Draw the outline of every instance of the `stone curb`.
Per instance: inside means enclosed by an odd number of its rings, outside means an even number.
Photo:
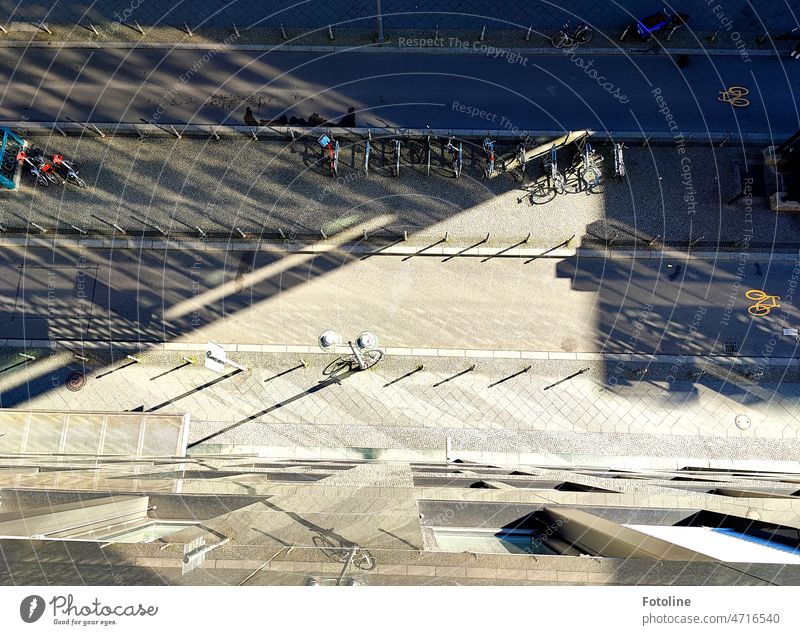
[[[357,244],[351,246],[323,243],[305,245],[289,242],[270,242],[257,240],[247,241],[154,240],[148,239],[74,238],[0,237],[0,249],[21,247],[32,248],[112,249],[222,251],[261,251],[271,253],[302,254],[328,254],[333,253],[375,256],[396,256],[435,257],[454,256],[468,258],[489,258],[508,259],[581,257],[581,258],[728,261],[738,261],[743,253],[747,254],[747,258],[773,261],[794,262],[800,260],[800,249],[796,252],[757,252],[745,250],[724,252],[666,250],[662,251],[621,249],[617,250],[584,248],[532,248],[478,247],[466,250],[462,247],[434,247],[393,245],[385,247]]]
[[[774,357],[770,358],[715,355],[682,355],[623,353],[494,350],[478,349],[443,349],[410,347],[381,347],[382,352],[391,357],[416,357],[482,359],[544,360],[553,361],[625,362],[651,364],[673,364],[690,362],[696,364],[706,359],[710,364],[722,362],[734,365],[748,365],[778,367],[800,366],[800,357]],[[170,342],[166,343],[89,341],[72,340],[4,339],[0,341],[0,347],[30,349],[102,349],[112,347],[143,352],[184,352],[193,353],[206,351],[207,342]],[[350,354],[349,346],[336,346],[333,351],[323,351],[316,346],[231,343],[217,343],[230,353],[298,354],[311,355]]]
[[[479,49],[456,47],[417,47],[395,46],[390,43],[378,44],[316,45],[262,44],[228,44],[212,42],[199,43],[183,42],[100,42],[90,41],[0,40],[0,48],[57,48],[104,49],[151,49],[241,51],[267,51],[299,53],[303,52],[328,54],[340,52],[369,53],[469,55],[486,56],[486,52]],[[712,56],[741,56],[739,49],[671,48],[661,47],[594,47],[577,49],[584,55],[689,55]],[[523,56],[564,55],[563,50],[550,47],[520,47],[492,46],[487,44],[487,48],[514,53]],[[768,49],[747,50],[748,56],[778,56],[790,51],[790,46],[784,50]]]
[[[101,137],[112,136],[170,137],[205,138],[213,137],[218,140],[239,140],[242,135],[264,139],[268,138],[313,137],[321,130],[327,131],[329,127],[265,126],[181,124],[174,130],[163,125],[143,123],[104,122],[4,121],[3,126],[18,130],[24,130],[26,135],[57,134],[56,127],[63,133],[96,135]],[[521,134],[537,137],[554,138],[564,136],[564,130],[550,130],[462,129],[448,129],[386,128],[338,128],[336,133],[344,137],[353,136],[365,139],[370,133],[375,141],[383,137],[420,138],[430,133],[443,137],[453,136],[463,139],[490,137],[518,141]],[[796,131],[773,131],[765,133],[735,133],[731,131],[687,131],[686,144],[692,146],[703,146],[717,142],[721,144],[734,141],[746,145],[773,145],[776,139],[789,138]],[[675,144],[675,136],[668,132],[590,130],[592,138],[597,140],[612,141],[644,142],[648,144]]]

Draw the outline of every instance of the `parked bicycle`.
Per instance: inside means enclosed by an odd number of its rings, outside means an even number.
[[[566,190],[565,185],[565,177],[558,171],[557,152],[556,144],[554,144],[551,149],[548,160],[547,155],[544,160],[545,164],[544,165],[545,172],[549,174],[549,182],[550,190],[556,194],[564,194]]]
[[[329,170],[330,177],[335,177],[338,173],[339,142],[331,138],[329,135],[324,134],[319,137],[318,142],[323,147],[323,160],[327,159]]]
[[[486,178],[491,178],[494,172],[495,164],[494,142],[487,137],[483,141],[483,148],[487,158],[484,174]]]
[[[426,125],[428,132],[426,136],[426,175],[429,176],[430,175],[432,154],[433,150],[432,139],[438,139],[438,137],[432,133],[430,127]]]
[[[338,544],[324,535],[313,535],[312,540],[314,546],[330,559],[341,564],[351,564],[364,571],[370,571],[374,569],[377,563],[368,550],[357,545],[346,546],[341,543]]]
[[[624,160],[624,155],[623,151],[625,147],[623,143],[614,143],[613,148],[614,168],[615,172],[614,177],[624,178],[626,175],[626,170]]]
[[[38,164],[33,162],[29,156],[24,150],[20,150],[16,155],[17,161],[26,163],[29,165],[31,174],[34,176],[37,184],[44,187],[48,187],[50,183],[50,179],[46,175],[39,167]]]
[[[451,167],[454,173],[455,178],[458,179],[461,175],[463,164],[463,149],[462,142],[460,142],[457,148],[453,143],[454,136],[451,136],[448,140],[445,146],[445,150],[450,153],[451,159]]]
[[[369,176],[369,164],[371,148],[371,129],[368,132],[368,137],[366,141],[365,148],[365,158],[364,162],[365,176]]]
[[[392,142],[394,147],[394,151],[393,158],[394,162],[392,170],[393,174],[395,178],[399,177],[400,173],[401,151],[401,147],[402,143],[400,139],[394,139]]]
[[[34,148],[31,152],[30,156],[31,160],[35,163],[41,172],[45,174],[46,178],[53,184],[60,184],[63,180],[56,170],[52,163],[44,157],[44,152],[38,148]]]
[[[662,10],[636,21],[636,30],[641,40],[649,40],[655,37],[657,33],[667,30],[674,30],[686,24],[688,18],[688,14],[678,12],[674,12],[665,6]]]
[[[56,168],[61,167],[65,172],[64,176],[62,177],[66,182],[71,183],[80,188],[86,188],[87,186],[85,182],[80,177],[76,169],[72,165],[71,163],[67,162],[61,154],[53,154],[53,163]]]
[[[584,23],[580,23],[574,30],[570,30],[569,22],[565,22],[561,30],[554,34],[551,39],[552,45],[556,48],[564,48],[576,45],[588,43],[591,40],[593,33],[592,29]]]
[[[518,180],[523,183],[525,179],[525,172],[527,161],[527,152],[528,146],[531,140],[531,136],[526,136],[520,140],[517,150],[518,174],[519,172]]]
[[[580,178],[587,189],[590,189],[599,185],[602,179],[601,171],[599,165],[602,161],[602,156],[595,153],[590,142],[587,138],[578,154],[577,154],[573,163]]]

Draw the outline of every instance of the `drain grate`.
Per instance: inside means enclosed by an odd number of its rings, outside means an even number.
[[[723,349],[725,355],[734,355],[738,353],[738,344],[735,342],[729,341],[723,343]]]

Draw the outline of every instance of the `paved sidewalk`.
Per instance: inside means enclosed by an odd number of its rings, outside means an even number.
[[[103,353],[91,351],[86,366],[63,350],[0,373],[2,407],[50,409],[136,410],[161,413],[190,412],[192,423],[189,442],[199,451],[224,448],[233,452],[303,453],[301,448],[356,449],[369,455],[372,449],[443,452],[448,436],[455,451],[551,455],[612,455],[698,458],[720,460],[751,459],[797,461],[799,421],[795,406],[800,393],[797,372],[775,369],[750,381],[727,366],[713,365],[696,381],[687,380],[687,367],[651,364],[643,376],[640,364],[622,364],[620,369],[601,362],[410,357],[388,357],[370,370],[331,377],[325,370],[333,355],[301,356],[278,354],[237,353],[235,359],[250,370],[217,374],[184,360],[180,352],[146,353],[138,364],[118,355],[113,363]],[[68,372],[81,369],[89,376],[82,391],[72,393],[62,386]],[[184,357],[198,359],[196,351],[185,351]]]
[[[404,155],[404,170],[399,179],[387,176],[388,144],[374,143],[371,177],[362,176],[362,142],[344,139],[339,179],[333,182],[317,163],[321,155],[315,138],[291,144],[277,140],[149,139],[77,137],[31,137],[32,143],[74,158],[90,188],[34,188],[25,173],[19,193],[0,193],[0,225],[9,233],[22,230],[47,239],[61,235],[79,236],[78,230],[115,236],[118,241],[143,236],[160,239],[184,236],[201,239],[200,230],[212,240],[241,241],[240,229],[250,239],[281,240],[280,232],[305,242],[337,243],[348,230],[387,243],[407,234],[411,245],[426,246],[449,235],[449,246],[468,247],[490,236],[476,247],[503,249],[519,243],[530,233],[526,248],[550,249],[576,234],[575,246],[584,244],[659,251],[664,244],[685,247],[691,239],[694,251],[714,251],[748,242],[749,251],[775,252],[800,243],[797,219],[769,211],[766,199],[756,198],[727,204],[737,192],[735,177],[738,164],[759,163],[759,150],[727,144],[724,148],[689,148],[686,155],[691,161],[691,206],[685,200],[687,193],[681,155],[674,147],[628,148],[627,153],[628,179],[610,179],[611,163],[608,146],[600,147],[608,180],[593,196],[584,192],[535,201],[508,176],[482,181],[480,151],[466,143],[464,178],[457,180],[434,157],[434,175],[426,178],[418,161],[421,148],[409,143],[416,155]],[[539,160],[528,168],[528,179],[540,178]],[[563,151],[562,170],[572,158],[572,149]],[[498,153],[512,150],[515,144],[498,145]],[[244,160],[254,171],[239,168]]]

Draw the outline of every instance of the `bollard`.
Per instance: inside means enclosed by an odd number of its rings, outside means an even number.
[[[196,360],[195,359],[184,356],[181,356],[181,360],[186,363],[194,365],[196,362]]]
[[[184,22],[186,33],[190,36],[188,37],[193,37],[193,33],[190,28],[186,22]]]
[[[435,28],[435,34],[434,39],[438,39],[439,35],[439,28],[438,23]]]
[[[46,233],[46,231],[43,227],[32,221],[30,221],[30,224],[36,228],[39,229],[42,234]]]
[[[531,235],[530,231],[522,242],[523,244],[527,244],[529,242]]]
[[[234,23],[233,22],[233,27],[236,38],[238,39],[241,37],[236,24]]]
[[[89,360],[89,358],[85,356],[80,355],[77,353],[73,352],[73,355],[75,358],[84,362],[88,362]]]
[[[100,35],[98,31],[92,23],[89,23],[90,30],[91,29],[94,33],[94,34],[98,36]]]
[[[134,362],[135,363],[141,363],[141,360],[138,358],[132,355],[126,355],[126,358]]]
[[[5,27],[1,24],[0,25],[0,31],[1,31],[5,34],[9,33],[8,32]]]
[[[408,239],[408,235],[407,230],[404,230],[403,235],[403,241],[407,241]]]
[[[278,228],[278,231],[280,235],[283,240],[286,240],[287,238],[284,232],[281,228]]]
[[[89,124],[94,130],[101,138],[105,138],[105,135],[95,124],[91,123],[93,124]]]
[[[732,135],[732,133],[728,133],[721,141],[718,147],[721,148],[729,141]]]
[[[198,231],[201,237],[205,238],[206,236],[206,232],[203,231],[199,226],[195,226],[195,227]]]
[[[530,25],[529,27],[526,34],[525,39],[526,42],[530,41],[530,39],[532,28]]]
[[[485,37],[485,32],[486,28],[484,24],[480,36],[480,40],[481,42],[484,41]]]
[[[282,38],[282,39],[287,40],[288,40],[288,36],[283,24],[281,24],[280,27]]]
[[[144,35],[144,32],[142,28],[139,24],[138,21],[134,21],[136,28],[140,33],[140,35]]]
[[[615,232],[613,236],[610,238],[606,238],[606,243],[608,247],[611,247],[614,241],[619,237],[619,233]]]
[[[704,235],[701,235],[701,236],[693,241],[690,241],[689,244],[690,248],[693,248],[703,240],[704,240]]]
[[[259,138],[256,132],[251,130],[251,134],[254,140],[258,141]]]
[[[368,235],[366,230],[363,230],[363,240],[368,240]]]
[[[5,227],[1,225],[0,226],[0,232],[5,232],[7,231]]]
[[[628,34],[631,27],[629,24],[624,30],[620,36],[619,39],[620,42],[623,42]]]
[[[649,247],[653,246],[654,243],[658,241],[661,236],[660,234],[658,235],[657,235],[649,241],[647,242],[647,246]]]
[[[113,227],[122,234],[126,234],[126,231],[124,230],[119,226],[115,223],[111,223],[112,227]]]
[[[52,35],[52,33],[46,24],[42,22],[40,22],[39,25],[40,28],[45,31],[49,34]]]
[[[328,25],[328,39],[332,42],[335,38],[334,34],[330,25]]]
[[[324,240],[327,240],[328,238],[329,237],[325,234],[324,230],[320,229],[320,232]]]
[[[214,140],[219,140],[220,138],[215,129],[212,128],[211,131],[212,136],[216,139]]]
[[[448,240],[449,232],[445,232],[444,241],[445,242],[449,241]]]
[[[709,41],[711,43],[715,43],[718,37],[719,33],[719,29],[718,29],[710,36]]]
[[[246,239],[246,235],[239,227],[235,227],[236,230],[243,239]]]
[[[71,228],[78,232],[82,235],[86,235],[88,233],[87,232],[80,228],[74,225],[70,225]]]
[[[62,136],[66,137],[67,136],[65,132],[59,127],[54,122],[53,126],[55,130],[59,132]]]
[[[677,26],[673,26],[669,31],[666,38],[666,41],[670,41],[671,40],[673,35],[677,29],[678,28]]]
[[[173,133],[176,137],[178,140],[182,139],[182,137],[171,123],[170,127]]]
[[[28,360],[35,361],[36,359],[36,357],[32,355],[25,353],[18,353],[18,356],[20,356]]]

